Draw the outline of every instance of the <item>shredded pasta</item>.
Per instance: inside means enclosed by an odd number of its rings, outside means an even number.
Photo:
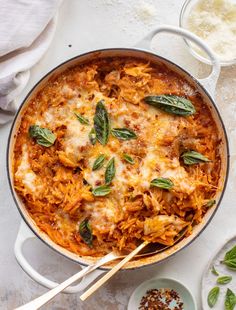
[[[171,245],[180,231],[188,225],[190,235],[193,226],[201,222],[207,210],[206,203],[215,196],[218,185],[221,163],[218,131],[210,112],[199,93],[181,77],[163,65],[159,66],[132,58],[108,58],[94,61],[68,70],[50,80],[48,84],[30,101],[22,119],[17,135],[14,151],[14,178],[15,188],[25,204],[29,213],[39,228],[47,234],[54,242],[71,251],[83,255],[100,256],[114,249],[125,252],[131,251],[143,240],[158,242],[162,244]],[[111,128],[128,128],[136,134],[136,139],[122,140],[110,134],[107,145],[97,142],[93,145],[88,137],[94,125],[93,121],[96,105],[100,100],[104,100],[104,104],[108,112]],[[146,104],[142,98],[150,94],[154,95],[169,94],[185,97],[193,103],[197,113],[187,117],[170,114]],[[32,124],[47,128],[57,136],[55,142],[50,148],[39,144],[29,134],[29,128]],[[104,184],[106,165],[111,158],[115,158],[115,175],[109,186],[111,191],[108,195],[101,197],[93,195],[93,189]],[[184,150],[194,150],[209,158],[209,162],[193,165],[185,165],[180,157]],[[93,238],[92,246],[86,243],[80,233],[80,225],[86,218],[89,222]],[[159,177],[170,179],[174,185],[170,190],[150,186],[150,181]],[[101,169],[93,170],[94,161],[101,154],[105,154],[105,160]],[[87,124],[80,122],[74,112],[86,119]],[[132,159],[132,163],[126,161],[123,154],[128,154]]]

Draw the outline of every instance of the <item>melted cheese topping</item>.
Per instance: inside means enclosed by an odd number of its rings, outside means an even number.
[[[204,204],[214,196],[218,182],[218,174],[220,167],[219,145],[217,129],[209,111],[201,97],[194,88],[178,75],[162,66],[156,67],[142,61],[132,59],[98,60],[93,63],[71,69],[50,82],[29,104],[17,136],[15,148],[15,162],[14,166],[16,191],[22,196],[31,215],[39,227],[57,243],[76,253],[83,255],[103,255],[114,248],[127,251],[132,250],[140,240],[148,240],[168,244],[173,244],[175,236],[187,225],[189,216],[199,223],[206,211]],[[93,121],[97,102],[103,100],[109,116],[111,128],[128,128],[135,132],[137,139],[119,140],[110,134],[107,145],[102,145],[97,141],[95,145],[90,144],[89,134],[94,125]],[[192,101],[197,111],[194,116],[184,117],[168,114],[144,103],[143,98],[148,94],[167,94],[183,95]],[[28,127],[34,123],[49,129],[58,136],[53,146],[47,148],[39,145],[28,134]],[[112,157],[115,161],[115,175],[110,185],[111,193],[103,197],[93,196],[92,189],[105,184],[105,173],[108,162]],[[184,165],[180,154],[187,149],[196,150],[211,159],[211,163],[191,166]],[[79,232],[83,219],[88,219],[92,230],[93,238],[93,249],[88,246]],[[152,180],[160,177],[170,179],[175,185],[169,191],[149,186]],[[105,162],[100,169],[93,171],[93,165],[97,157],[103,153],[106,157]],[[77,118],[75,112],[86,118],[90,124],[81,124]],[[131,164],[124,160],[124,154],[130,155],[135,163]]]
[[[41,184],[38,184],[39,182],[35,173],[33,172],[29,163],[28,157],[28,153],[27,146],[25,145],[23,145],[22,150],[22,157],[19,165],[15,175],[16,178],[21,181],[29,192],[33,192],[34,194],[42,187]]]

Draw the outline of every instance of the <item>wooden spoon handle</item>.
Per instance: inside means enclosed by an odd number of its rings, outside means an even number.
[[[120,269],[130,260],[139,252],[149,243],[148,241],[144,241],[143,243],[139,245],[136,249],[129,254],[122,260],[116,265],[107,273],[101,278],[93,285],[86,291],[80,296],[80,298],[83,302],[85,300],[92,294],[109,279]]]

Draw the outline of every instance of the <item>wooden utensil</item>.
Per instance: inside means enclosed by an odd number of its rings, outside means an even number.
[[[93,285],[79,297],[83,301],[85,300],[91,295],[108,280],[119,270],[129,261],[135,256],[138,256],[137,254],[151,242],[149,241],[145,241],[141,244],[116,265]],[[187,232],[189,227],[192,223],[192,220],[187,227],[181,232],[179,233],[174,241],[174,244],[170,246],[172,246],[181,240]],[[165,249],[171,247],[169,246],[165,246]],[[145,256],[145,254],[143,255],[141,254],[140,256]]]
[[[93,285],[83,294],[79,297],[83,301],[86,299],[109,279],[119,270],[129,261],[137,254],[148,244],[149,244],[149,241],[145,241],[141,244],[116,265],[107,273]]]
[[[145,248],[151,242],[146,241],[141,244],[132,252],[127,256],[121,256],[114,252],[108,254],[100,259],[95,263],[85,268],[60,284],[54,288],[44,294],[28,303],[15,309],[16,310],[36,310],[38,309],[47,303],[58,294],[75,282],[89,273],[93,271],[99,267],[107,263],[120,258],[125,258],[121,262],[116,265],[113,269],[104,276],[101,280],[106,277],[99,286],[99,281],[97,282],[87,291],[80,297],[82,299],[83,295],[89,294],[91,288],[96,287],[88,296],[84,298],[84,300],[111,277],[115,273],[127,262],[131,259],[136,255],[136,257],[141,257],[156,254],[163,251],[172,246],[161,246],[158,244],[156,244],[147,251],[143,253],[138,254],[141,250]],[[188,226],[183,232],[179,234],[174,243],[176,243],[184,236],[188,229]]]
[[[58,294],[61,292],[76,281],[103,265],[119,258],[123,258],[125,256],[121,256],[114,252],[111,252],[97,261],[96,263],[89,266],[85,268],[60,284],[54,288],[39,297],[24,305],[14,309],[17,310],[34,310],[38,309],[47,303]],[[161,246],[157,245],[157,246],[150,249],[150,251],[139,255],[137,256],[145,256],[155,254],[159,252],[161,252],[170,246]]]
[[[66,288],[73,283],[99,267],[120,257],[116,253],[112,252],[111,252],[97,261],[96,263],[89,266],[80,271],[63,282],[54,288],[39,297],[28,303],[15,309],[16,310],[34,310],[38,309],[47,303],[58,294],[64,290]]]

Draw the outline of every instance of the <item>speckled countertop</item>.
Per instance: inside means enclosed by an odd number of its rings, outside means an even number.
[[[162,276],[175,278],[183,282],[192,292],[196,298],[200,310],[200,288],[201,276],[208,261],[225,240],[236,234],[236,193],[235,189],[236,177],[236,65],[222,69],[216,92],[216,99],[231,140],[231,162],[230,177],[226,192],[220,208],[208,227],[193,244],[168,261],[158,265],[127,273],[121,272],[115,276],[89,299],[83,303],[79,300],[79,295],[68,295],[62,294],[43,309],[63,310],[67,309],[100,310],[121,310],[126,309],[129,297],[137,285],[153,276]],[[45,56],[35,67],[32,71],[30,82],[19,100],[21,101],[36,81],[57,64],[80,53],[95,49],[106,47],[129,47],[135,44],[145,34],[157,24],[164,23],[178,25],[178,18],[183,0],[155,0],[151,1],[129,0],[65,0],[60,9],[56,34],[50,48]],[[0,128],[0,139],[1,143],[0,154],[0,242],[1,246],[0,255],[0,309],[11,309],[22,304],[43,293],[47,290],[31,280],[21,269],[14,258],[13,248],[21,219],[12,199],[8,186],[6,172],[6,147],[10,124]],[[77,265],[55,253],[39,241],[35,240],[26,244],[25,249],[26,256],[35,268],[52,279],[62,280],[79,269]],[[162,34],[153,41],[153,49],[165,57],[175,61],[193,74],[202,76],[206,75],[209,69],[206,65],[201,64],[190,55],[182,39],[168,36]],[[141,9],[143,3],[149,4],[154,9],[152,18],[143,15]]]

